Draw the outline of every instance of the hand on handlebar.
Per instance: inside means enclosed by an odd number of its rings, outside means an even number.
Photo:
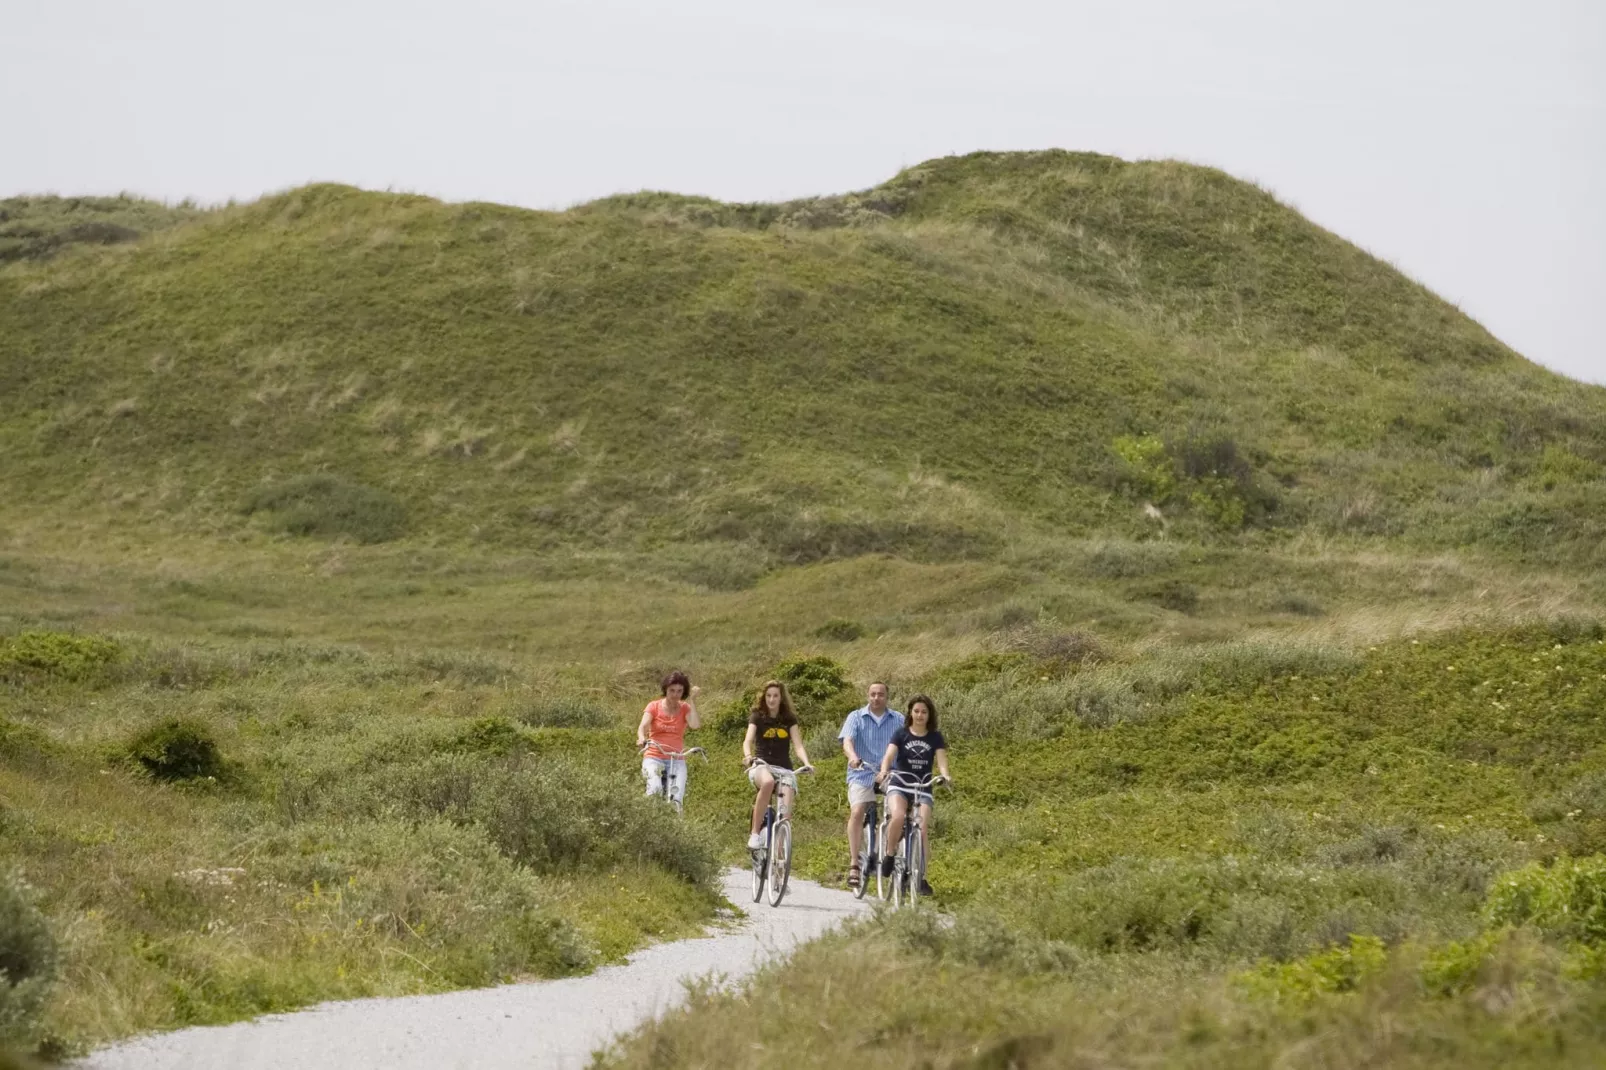
[[[866,764],[862,758],[855,758],[849,762],[849,767],[854,770],[859,770],[864,768]]]

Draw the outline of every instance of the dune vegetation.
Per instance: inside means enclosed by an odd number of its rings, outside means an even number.
[[[864,1056],[889,1066],[1591,1065],[1606,1045],[1606,392],[1538,369],[1420,286],[1248,184],[1200,167],[1049,151],[936,159],[861,193],[758,206],[643,192],[551,213],[316,185],[217,210],[87,198],[0,201],[0,1042],[61,1054],[145,1030],[224,1021],[336,997],[438,990],[580,971],[722,917],[713,876],[739,852],[748,788],[736,760],[743,694],[772,674],[809,681],[803,721],[821,770],[800,805],[799,871],[830,883],[844,879],[842,761],[828,738],[872,678],[935,696],[952,748],[958,791],[940,801],[931,876],[939,909],[877,917],[730,992],[709,988],[603,1057],[615,1066],[818,1065]],[[638,798],[633,723],[672,666],[702,684],[709,763],[695,766],[685,819]]]

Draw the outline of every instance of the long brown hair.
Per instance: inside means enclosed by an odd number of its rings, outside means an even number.
[[[764,698],[771,687],[778,688],[780,692],[780,707],[776,715],[778,719],[797,720],[785,683],[778,680],[769,680],[757,691],[750,714],[768,719],[770,715]]]

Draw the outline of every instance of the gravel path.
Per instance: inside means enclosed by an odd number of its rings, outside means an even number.
[[[767,960],[819,935],[843,919],[868,908],[849,894],[795,878],[780,908],[752,903],[749,871],[732,869],[724,877],[724,893],[750,915],[738,928],[714,935],[657,945],[637,953],[625,964],[601,968],[588,976],[415,997],[379,998],[322,1004],[307,1010],[218,1027],[201,1027],[148,1036],[101,1050],[72,1065],[79,1070],[286,1070],[309,1067],[339,1067],[345,1070],[446,1070],[450,1068],[503,1068],[569,1070],[586,1066],[592,1053],[619,1033],[677,1004],[684,996],[683,982],[715,973],[735,980]]]

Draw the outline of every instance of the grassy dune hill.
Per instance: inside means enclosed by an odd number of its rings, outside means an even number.
[[[951,927],[922,916],[882,918],[729,996],[709,992],[609,1055],[618,1066],[817,1065],[867,1057],[890,1066],[1586,1066],[1606,1052],[1606,721],[1606,392],[1539,370],[1417,284],[1248,185],[1204,168],[1054,152],[933,160],[862,193],[759,206],[642,192],[551,214],[317,185],[222,210],[38,197],[0,205],[0,839],[0,1041],[61,1052],[147,1029],[223,1021],[335,997],[436,990],[583,970],[715,917],[711,875],[739,851],[749,789],[735,761],[745,693],[776,673],[793,681],[821,773],[799,811],[799,871],[843,880],[841,761],[828,737],[871,679],[937,698],[961,788],[939,808],[932,876]],[[709,765],[696,767],[685,821],[637,800],[632,728],[662,671],[679,665],[703,685]]]
[[[0,275],[0,402],[7,493],[65,516],[227,533],[251,528],[243,509],[315,525],[296,502],[335,500],[312,510],[383,516],[344,521],[361,538],[467,539],[503,547],[726,545],[786,563],[888,551],[935,559],[993,557],[1015,533],[1141,532],[1144,499],[1202,532],[1260,527],[1404,536],[1417,546],[1497,545],[1544,560],[1600,560],[1606,394],[1537,369],[1431,294],[1246,184],[1202,168],[1046,152],[932,161],[864,194],[777,206],[727,206],[664,195],[618,197],[556,214],[315,186],[213,214],[137,245],[12,267]]]

